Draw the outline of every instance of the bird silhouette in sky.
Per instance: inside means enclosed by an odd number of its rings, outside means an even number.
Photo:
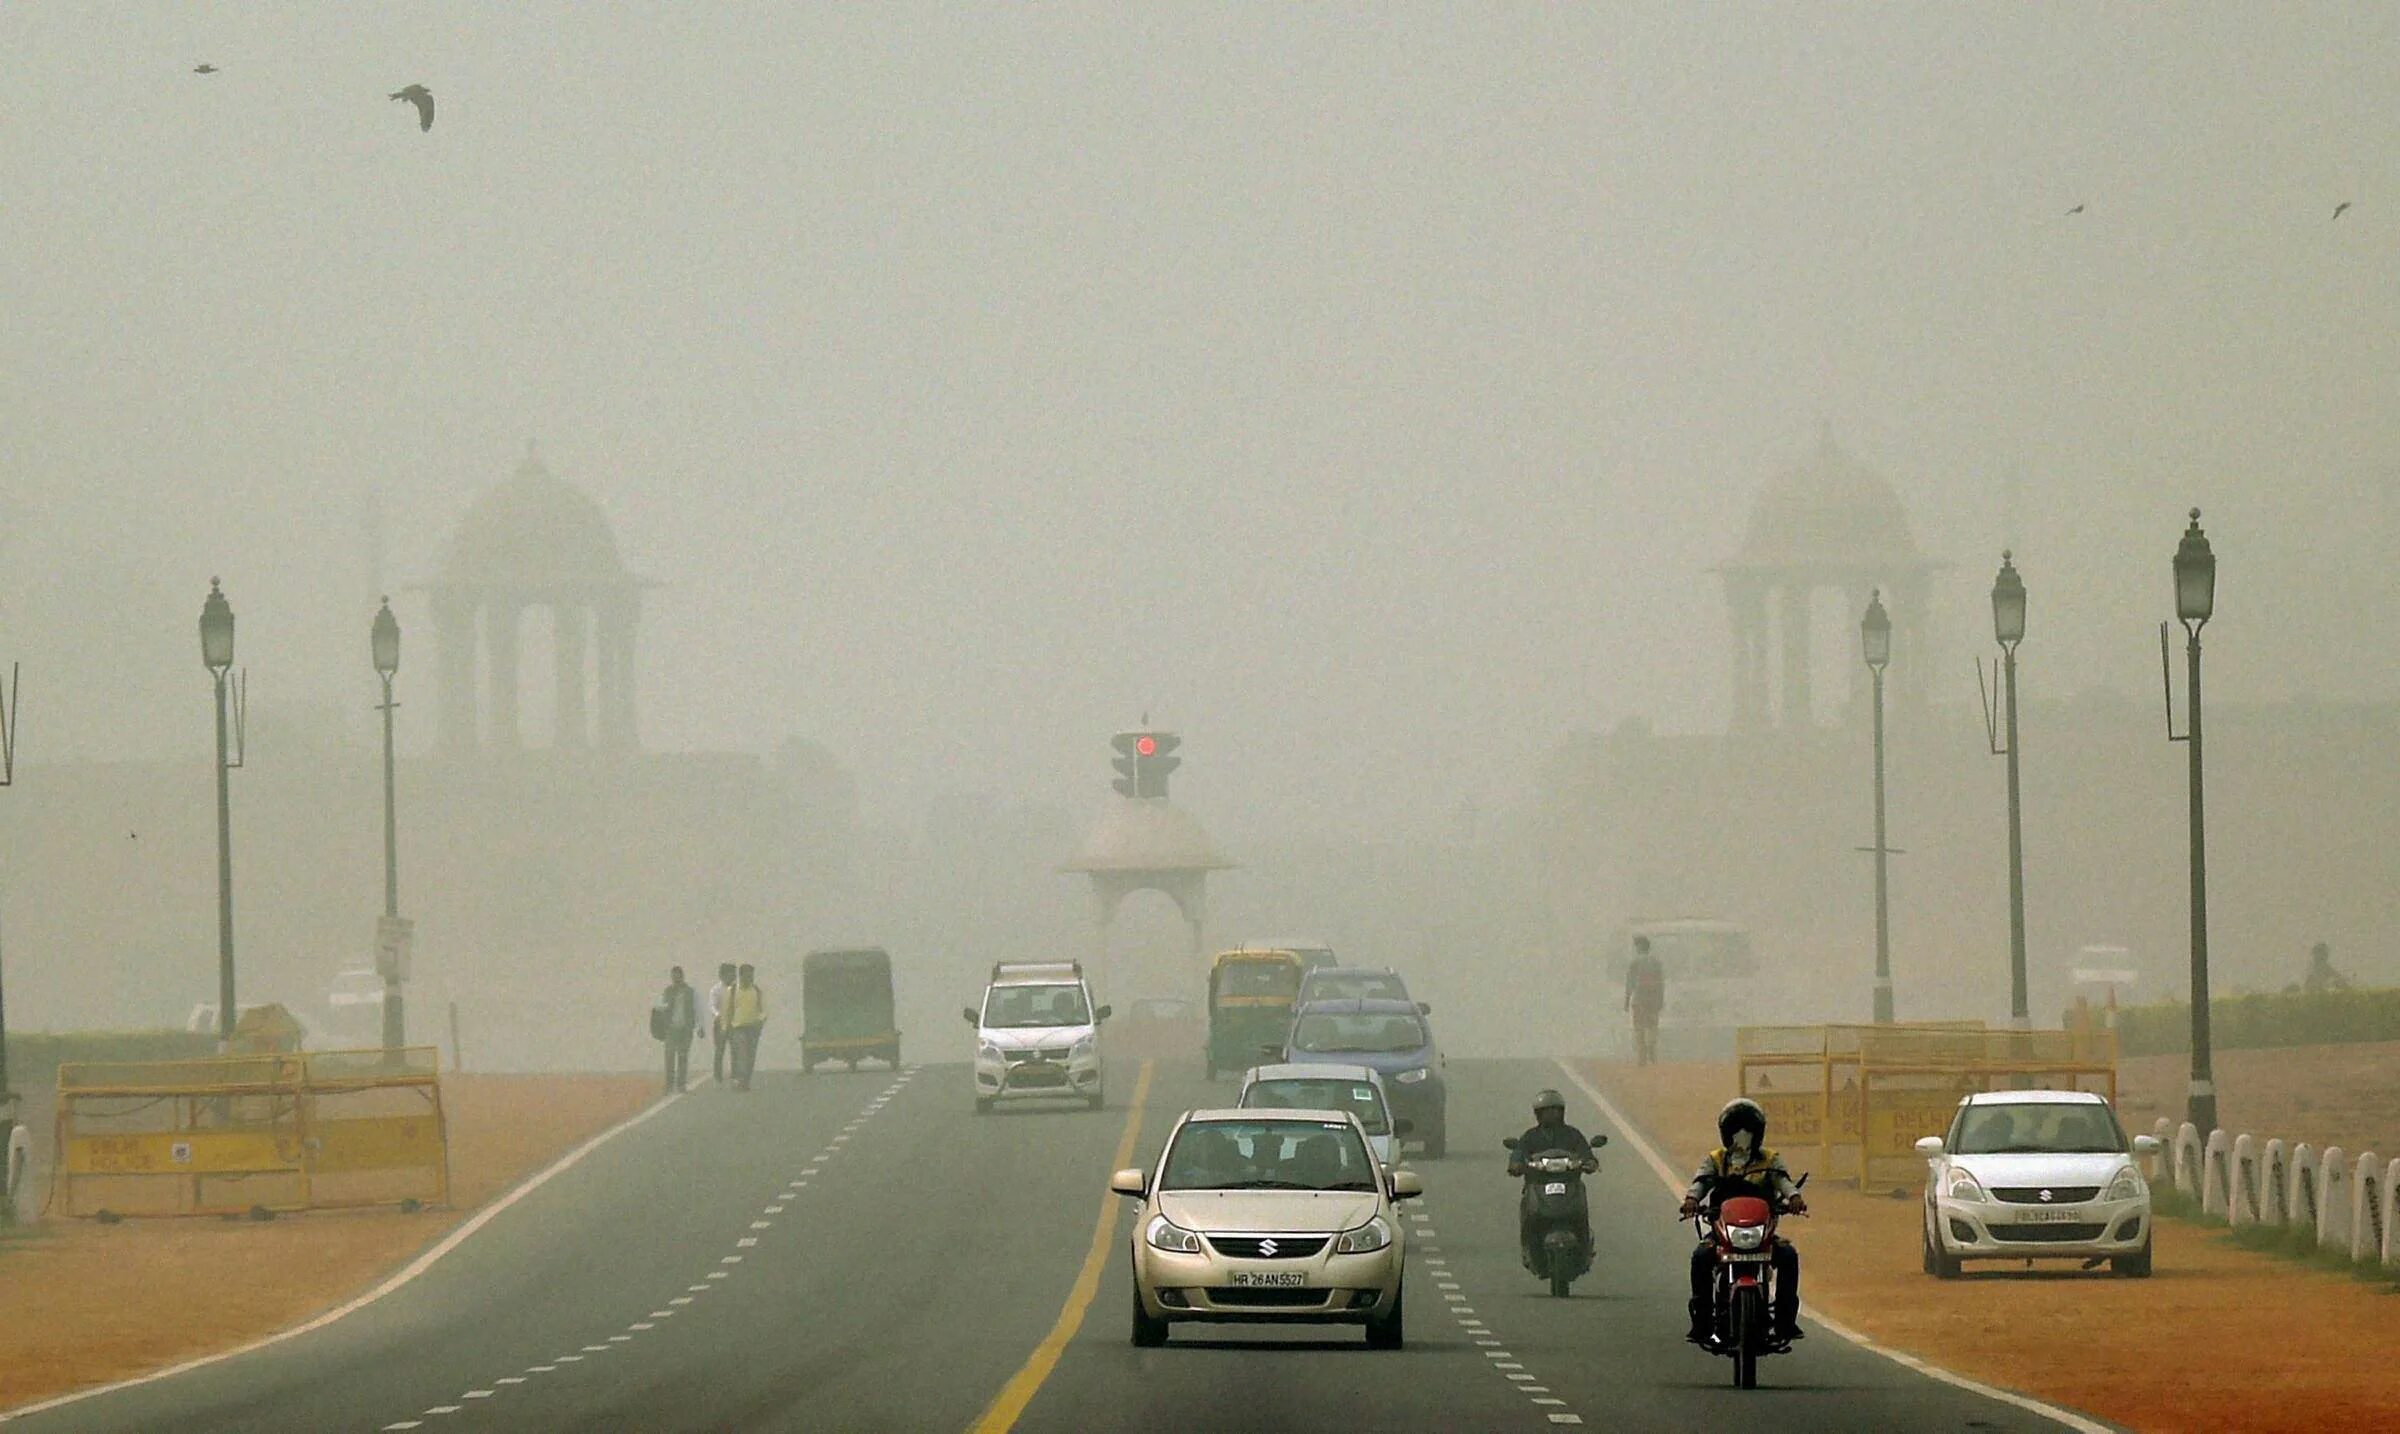
[[[2085,213],[2086,205],[2083,203],[2079,203],[2066,211],[2066,216],[2071,217]]]
[[[2333,220],[2338,220],[2352,205],[2350,201],[2342,201],[2336,205],[2331,216]]]
[[[203,62],[195,67],[191,73],[202,75],[212,75],[219,72],[218,68],[211,63]]]
[[[435,107],[433,95],[422,84],[412,84],[390,95],[389,99],[396,101],[407,101],[417,108],[421,131],[429,131],[434,121]]]

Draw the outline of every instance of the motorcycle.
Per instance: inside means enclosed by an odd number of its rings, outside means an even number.
[[[1773,1257],[1779,1241],[1777,1225],[1784,1211],[1778,1203],[1750,1192],[1756,1187],[1728,1178],[1704,1187],[1700,1203],[1702,1212],[1692,1217],[1702,1238],[1713,1246],[1716,1259],[1711,1283],[1713,1341],[1705,1348],[1734,1360],[1733,1386],[1740,1389],[1756,1388],[1757,1360],[1776,1353],[1789,1353],[1789,1345],[1771,1342]],[[1715,1183],[1737,1187],[1741,1192],[1718,1197],[1713,1189]],[[1809,1178],[1805,1175],[1795,1184],[1795,1192]]]
[[[1523,1158],[1520,1209],[1520,1237],[1526,1266],[1536,1277],[1548,1281],[1553,1297],[1567,1298],[1572,1281],[1590,1270],[1593,1255],[1583,1178],[1587,1169],[1582,1161],[1564,1152],[1550,1151]],[[1519,1143],[1514,1137],[1503,1140],[1504,1148],[1516,1152]],[[1592,1137],[1593,1149],[1607,1145],[1606,1135]]]

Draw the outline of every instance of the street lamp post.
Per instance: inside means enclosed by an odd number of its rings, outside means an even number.
[[[1872,1019],[1878,1023],[1890,1023],[1895,1019],[1890,957],[1888,909],[1888,847],[1886,813],[1884,706],[1884,673],[1890,657],[1891,623],[1876,591],[1861,621],[1862,655],[1872,674],[1873,731],[1874,867],[1876,964]]]
[[[2010,930],[2011,1018],[2016,1029],[2030,1029],[2026,953],[2016,660],[2017,647],[2026,630],[2026,592],[2010,552],[2005,551],[1991,594],[1995,634],[2002,651],[2002,684],[2005,713],[2005,734]]]
[[[228,693],[234,659],[235,617],[214,577],[198,624],[205,665],[214,678],[219,876],[219,1054],[230,1053],[236,1024],[232,868],[230,826],[229,772],[238,760],[229,752]],[[239,685],[233,682],[235,700],[239,703]]]
[[[2200,511],[2194,508],[2173,560],[2177,617],[2186,630],[2188,709],[2186,732],[2179,738],[2172,730],[2170,687],[2169,738],[2188,743],[2189,797],[2191,1070],[2187,1098],[2187,1120],[2205,1135],[2217,1127],[2217,1098],[2212,1076],[2207,934],[2203,760],[2203,710],[2201,680],[2201,630],[2213,614],[2215,563],[2212,549],[2199,523]],[[2167,626],[2160,624],[2162,678],[2167,668]]]
[[[397,927],[399,912],[397,875],[393,684],[399,664],[401,630],[386,597],[371,626],[372,661],[382,683],[384,823],[385,880],[384,885],[384,912],[386,932]],[[387,1054],[398,1051],[405,1043],[404,1008],[398,954],[389,936],[378,942],[385,961],[382,1012],[382,1041]]]

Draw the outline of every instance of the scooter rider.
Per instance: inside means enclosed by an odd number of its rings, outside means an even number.
[[[1685,1219],[1700,1214],[1704,1194],[1713,1204],[1733,1195],[1752,1192],[1787,1214],[1805,1213],[1806,1202],[1780,1156],[1765,1146],[1766,1118],[1762,1107],[1748,1098],[1735,1098],[1723,1107],[1717,1120],[1721,1144],[1697,1169],[1680,1208]],[[1777,1239],[1772,1257],[1775,1289],[1771,1339],[1780,1344],[1803,1337],[1797,1323],[1800,1285],[1798,1255],[1789,1239]],[[1711,1288],[1716,1253],[1705,1235],[1692,1254],[1690,1265],[1689,1341],[1702,1345],[1710,1342]],[[1728,1181],[1756,1188],[1745,1192]]]
[[[1577,1159],[1585,1173],[1597,1171],[1597,1160],[1590,1140],[1580,1130],[1566,1122],[1564,1099],[1555,1088],[1538,1091],[1533,1103],[1535,1124],[1519,1137],[1511,1153],[1508,1168],[1510,1176],[1522,1178],[1528,1158],[1550,1153],[1565,1153]],[[1520,1238],[1528,1267],[1533,1265],[1528,1230],[1529,1202],[1520,1200]],[[1588,1248],[1591,1237],[1587,1208],[1583,1216],[1583,1227],[1579,1233]]]

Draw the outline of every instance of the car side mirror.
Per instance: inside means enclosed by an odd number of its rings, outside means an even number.
[[[1918,1154],[1929,1157],[1936,1157],[1944,1154],[1945,1142],[1940,1136],[1927,1136],[1914,1141],[1914,1149]]]
[[[1503,1148],[1513,1151],[1518,1148],[1518,1140],[1514,1137],[1504,1137],[1502,1144]]]
[[[1424,1192],[1422,1177],[1413,1171],[1401,1170],[1392,1173],[1390,1177],[1390,1198],[1396,1202],[1419,1198]]]
[[[974,1026],[979,1025],[979,1017],[977,1011],[972,1008],[962,1008],[962,1015],[967,1024]]]
[[[1417,1009],[1419,1013],[1429,1015],[1432,1008],[1430,1003],[1421,1001],[1417,1003]]]
[[[1094,1013],[1094,1025],[1109,1020],[1113,1013],[1113,1006],[1104,1004],[1098,1007]]]
[[[1414,1122],[1405,1118],[1398,1118],[1392,1121],[1392,1128],[1394,1136],[1406,1136],[1412,1133],[1415,1128]]]
[[[2161,1146],[2157,1138],[2151,1135],[2137,1135],[2132,1142],[2133,1153],[2145,1156],[2153,1156],[2159,1153]]]
[[[1589,1143],[1595,1150],[1608,1146],[1610,1138],[1605,1134],[1599,1134],[1592,1137]]]
[[[1114,1194],[1138,1198],[1145,1196],[1147,1182],[1145,1172],[1139,1168],[1127,1168],[1116,1171],[1111,1178],[1110,1189]]]

